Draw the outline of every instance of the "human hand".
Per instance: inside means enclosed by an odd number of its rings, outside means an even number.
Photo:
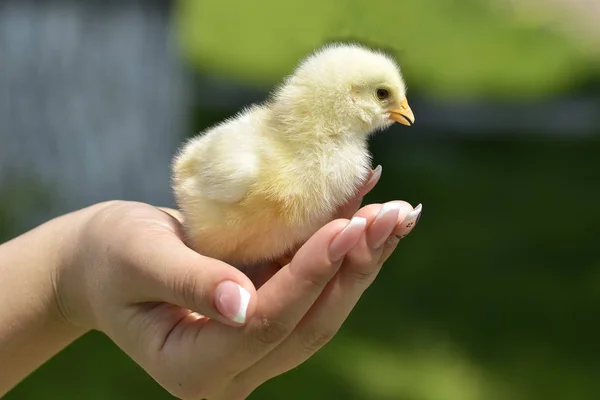
[[[184,399],[244,399],[257,387],[269,379],[299,365],[321,348],[337,331],[398,243],[396,236],[407,234],[418,217],[408,203],[397,201],[384,204],[371,204],[359,210],[352,220],[337,219],[324,226],[299,249],[289,264],[272,273],[259,289],[244,273],[225,263],[202,256],[185,246],[180,223],[175,212],[139,203],[113,202],[96,206],[81,229],[74,256],[59,274],[57,293],[64,317],[73,324],[104,332],[171,394]],[[360,203],[360,195],[346,206],[340,213],[350,216]],[[404,219],[411,212],[412,221]]]

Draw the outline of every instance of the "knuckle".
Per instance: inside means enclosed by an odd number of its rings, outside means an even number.
[[[254,337],[258,343],[262,346],[271,346],[276,344],[280,342],[288,336],[291,332],[292,328],[285,324],[281,322],[273,320],[262,319],[259,324],[254,331]]]
[[[374,253],[370,252],[367,254],[363,254],[355,255],[348,260],[349,262],[347,267],[345,270],[345,274],[350,282],[360,285],[370,284],[374,280],[378,270],[377,265],[380,257],[375,257]]]
[[[310,290],[314,290],[321,291],[335,274],[337,270],[337,267],[333,265],[328,266],[314,271],[310,271],[310,273],[303,272],[299,272],[292,260],[291,269],[290,267],[291,272],[295,274],[296,281]]]
[[[306,352],[310,354],[314,353],[324,346],[334,337],[338,330],[329,330],[321,331],[313,330],[309,330],[304,332],[299,333],[299,342],[302,349]]]
[[[333,276],[330,274],[331,275],[320,277],[308,277],[304,278],[304,287],[308,288],[312,291],[322,291],[325,287],[331,278]]]
[[[347,275],[348,279],[353,283],[359,285],[366,285],[371,283],[375,280],[376,271],[372,269],[361,269],[358,268],[354,269],[348,270]]]

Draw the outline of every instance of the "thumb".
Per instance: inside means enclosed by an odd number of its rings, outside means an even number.
[[[238,326],[246,322],[254,309],[256,289],[248,277],[243,273],[234,267],[221,261],[203,256],[189,248],[175,235],[156,235],[161,237],[156,240],[147,240],[145,246],[146,257],[148,261],[144,267],[143,275],[142,296],[145,301],[158,301],[173,304],[190,310],[202,315],[229,325]]]

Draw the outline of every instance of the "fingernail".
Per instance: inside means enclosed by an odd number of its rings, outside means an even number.
[[[377,221],[387,217],[393,216],[389,229],[383,231],[380,229],[375,232],[375,236],[371,237],[372,243],[371,247],[374,249],[377,249],[384,244],[385,241],[393,230],[395,228],[396,222],[400,208],[400,203],[394,202],[389,202],[384,204],[374,221],[370,229],[370,234],[374,228],[377,229],[374,225]]]
[[[329,254],[330,260],[336,262],[342,259],[349,250],[356,245],[361,236],[361,235],[357,233],[365,231],[367,219],[360,217],[353,217],[345,228],[334,238],[329,247]],[[348,239],[355,235],[354,240]]]
[[[374,223],[390,214],[395,212],[396,214],[399,213],[400,207],[400,203],[394,202],[388,202],[383,205],[374,222]]]
[[[371,176],[368,182],[366,183],[361,192],[361,195],[365,195],[371,191],[375,186],[378,182],[381,177],[382,171],[382,166],[378,165],[373,171]]]
[[[406,223],[405,227],[411,229],[409,228],[414,228],[414,227],[418,222],[420,218],[422,209],[422,204],[418,204],[412,211],[408,213],[402,223]]]
[[[400,240],[407,236],[414,228],[420,219],[421,215],[422,208],[422,204],[417,205],[412,211],[407,214],[401,223],[402,227],[401,233],[396,234],[396,239]]]
[[[380,165],[378,165],[373,171],[371,178],[369,180],[368,184],[373,184],[377,182],[380,178],[382,173],[382,166]]]
[[[251,296],[248,291],[236,283],[231,281],[225,281],[218,285],[215,291],[215,306],[220,313],[227,318],[237,323],[244,323],[246,319],[247,309]]]

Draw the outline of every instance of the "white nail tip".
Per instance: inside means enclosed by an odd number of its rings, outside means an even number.
[[[385,203],[378,214],[376,218],[376,220],[378,220],[382,218],[386,215],[393,212],[399,212],[399,211],[401,207],[399,203],[393,202],[389,202],[391,203]]]
[[[347,229],[354,226],[361,226],[366,227],[366,219],[362,217],[353,217],[345,229]]]
[[[233,317],[233,321],[239,323],[244,323],[246,319],[247,310],[251,296],[249,292],[239,285],[238,284],[238,288],[240,297],[240,302],[237,314]]]
[[[383,166],[379,165],[374,169],[376,170],[373,170],[373,174],[372,177],[376,177],[380,175],[382,171],[382,167]]]
[[[417,217],[418,217],[422,210],[422,204],[420,204],[407,214],[404,220],[405,221],[411,220]]]

